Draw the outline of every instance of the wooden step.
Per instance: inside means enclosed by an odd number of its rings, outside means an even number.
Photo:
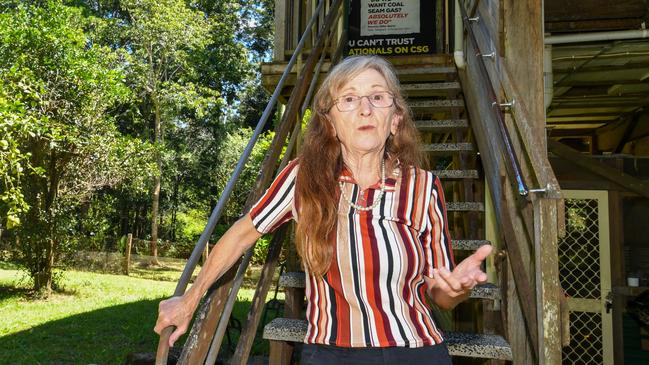
[[[445,332],[444,337],[450,353],[453,356],[458,356],[506,360],[512,360],[512,356],[511,347],[504,338],[498,335],[466,333],[454,332]],[[307,324],[306,320],[281,318],[275,318],[263,328],[263,338],[267,340],[294,342],[303,342],[307,331]]]
[[[443,66],[420,66],[416,67],[401,67],[397,68],[397,75],[402,83],[411,82],[443,81],[447,81],[457,78],[457,72],[455,67]]]
[[[423,152],[435,155],[448,155],[456,153],[465,152],[471,152],[475,149],[472,143],[435,143],[433,144],[425,144],[421,147]]]
[[[443,96],[447,95],[451,92],[459,92],[461,89],[459,82],[433,82],[431,83],[407,83],[401,85],[401,90],[409,97]]]
[[[447,179],[445,180],[454,179],[478,179],[479,175],[477,170],[432,170],[431,172],[435,175],[442,179]]]
[[[484,212],[484,204],[480,202],[447,202],[446,205],[447,211],[475,211]]]
[[[459,332],[446,332],[444,335],[449,351],[452,356],[457,356],[494,359],[511,361],[513,357],[511,347],[503,337],[498,335],[488,334],[463,333]]]
[[[465,250],[469,251],[476,250],[483,245],[487,245],[492,244],[487,240],[476,240],[460,239],[452,240],[452,246],[454,250]]]
[[[501,300],[501,292],[500,288],[496,285],[491,283],[482,283],[484,284],[479,284],[475,286],[472,290],[470,297],[473,298],[485,299],[496,300]]]
[[[458,110],[464,109],[464,101],[461,99],[441,99],[439,100],[412,100],[408,101],[409,106],[415,115],[431,113],[443,111]]]
[[[306,277],[304,272],[284,272],[280,277],[278,283],[280,287],[287,288],[305,288],[306,285],[305,280]]]
[[[424,132],[432,131],[433,132],[446,132],[456,130],[463,130],[468,128],[468,121],[465,119],[449,119],[445,120],[421,120],[415,121],[415,125],[418,130]]]
[[[494,284],[488,283],[476,285],[472,291],[470,297],[478,299],[484,299],[499,300],[501,297],[500,288]],[[279,281],[279,285],[284,288],[305,288],[306,283],[305,280],[306,276],[304,272],[286,272],[281,275]]]

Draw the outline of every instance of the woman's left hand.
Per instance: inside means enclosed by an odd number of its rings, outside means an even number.
[[[434,269],[435,278],[425,278],[433,296],[433,301],[439,306],[445,309],[451,309],[469,296],[471,291],[476,285],[487,281],[487,275],[481,270],[481,266],[485,259],[492,251],[493,247],[489,245],[485,245],[476,250],[473,254],[462,261],[451,271],[443,267],[438,269]]]

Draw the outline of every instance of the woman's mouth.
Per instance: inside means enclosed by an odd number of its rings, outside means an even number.
[[[367,131],[375,129],[375,127],[371,125],[364,125],[366,126],[362,126],[357,129],[360,131]]]

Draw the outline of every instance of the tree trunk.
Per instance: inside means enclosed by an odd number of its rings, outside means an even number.
[[[181,180],[178,174],[176,176],[175,182],[173,190],[171,220],[171,240],[175,242],[177,237],[176,232],[177,215],[178,209],[178,205],[179,187]]]
[[[156,147],[156,161],[158,169],[158,174],[155,175],[154,180],[152,196],[151,227],[151,234],[150,249],[152,257],[151,264],[159,266],[157,241],[158,237],[158,220],[159,200],[161,184],[162,162],[160,153],[158,149],[161,141],[161,119],[159,101],[155,92],[152,96],[152,101],[154,109],[154,144]]]
[[[56,200],[58,194],[59,176],[57,169],[58,156],[56,152],[52,150],[49,161],[49,181],[45,190],[46,192],[44,206],[46,235],[41,236],[45,243],[45,259],[42,261],[38,271],[34,277],[34,289],[41,292],[46,296],[50,295],[52,291],[52,271],[54,264],[55,235],[54,224],[54,215],[53,211]]]

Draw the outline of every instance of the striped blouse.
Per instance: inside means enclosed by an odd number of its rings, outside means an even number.
[[[439,178],[429,172],[411,167],[407,174],[398,174],[396,178],[386,178],[386,191],[379,204],[371,212],[352,209],[342,196],[339,201],[336,240],[336,248],[329,271],[322,277],[307,274],[306,287],[308,329],[305,342],[346,347],[384,347],[393,346],[416,347],[441,343],[443,339],[425,303],[426,286],[424,276],[433,277],[433,268],[445,267],[453,269],[454,261],[448,229],[443,191]],[[298,218],[293,198],[298,163],[295,159],[280,174],[250,212],[253,223],[260,233],[269,233],[288,220]],[[360,189],[349,170],[344,169],[339,178],[343,183],[346,194],[357,205],[370,206],[380,191],[380,181],[365,190]]]

